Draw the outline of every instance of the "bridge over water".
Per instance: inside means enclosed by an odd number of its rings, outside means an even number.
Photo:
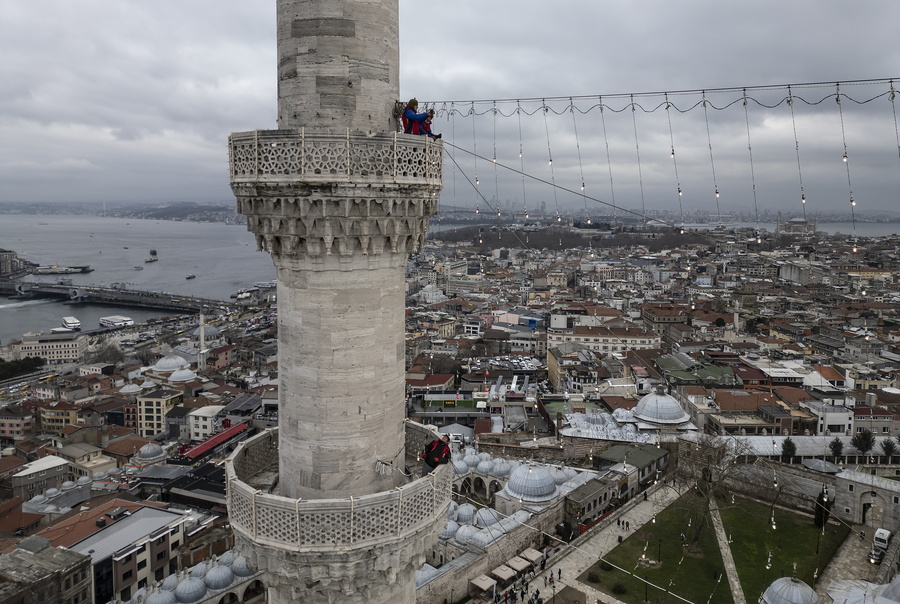
[[[238,305],[226,301],[159,292],[140,290],[133,290],[117,287],[103,287],[88,285],[41,283],[4,280],[0,280],[0,295],[42,298],[57,298],[86,303],[100,303],[185,312],[198,312],[202,310],[218,309],[224,311],[237,310]]]

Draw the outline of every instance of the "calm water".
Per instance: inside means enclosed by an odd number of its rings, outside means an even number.
[[[253,235],[243,226],[218,224],[72,216],[0,215],[0,248],[15,251],[21,258],[44,265],[91,265],[95,270],[89,274],[35,276],[30,279],[51,282],[70,277],[75,284],[98,284],[127,283],[129,288],[168,292],[227,300],[231,294],[258,281],[269,281],[275,279],[275,271],[270,255],[257,251]],[[57,301],[37,300],[19,301],[0,297],[0,345],[29,331],[46,330],[59,326],[62,316],[73,315],[80,319],[84,329],[97,328],[99,316],[122,314],[133,318],[136,322],[171,313],[125,307],[86,305],[68,305]],[[900,232],[900,224],[858,223],[856,230],[859,236],[880,236]],[[851,223],[818,223],[819,231],[852,233]],[[159,262],[143,263],[151,248],[157,250]],[[763,229],[774,230],[774,225],[762,224]],[[186,280],[188,274],[196,274],[196,279]],[[454,226],[445,225],[434,230],[443,230]]]
[[[143,289],[227,300],[231,294],[258,281],[269,281],[275,279],[275,270],[270,255],[257,251],[253,235],[242,226],[207,223],[180,222],[73,216],[1,215],[0,220],[0,248],[15,251],[21,258],[44,265],[90,265],[95,271],[87,274],[32,276],[30,280],[54,282],[61,278],[71,278],[74,284],[98,284],[127,283],[130,289]],[[97,328],[99,316],[122,314],[139,321],[172,313],[123,307],[84,305],[68,305],[55,301],[20,301],[0,297],[0,343],[4,344],[28,331],[45,330],[59,326],[61,316],[72,315],[80,319],[84,330]],[[157,250],[159,261],[152,263],[143,263],[151,248]],[[192,273],[197,277],[189,280],[184,277]]]

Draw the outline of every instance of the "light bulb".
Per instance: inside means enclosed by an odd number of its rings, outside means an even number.
[[[477,187],[479,185],[479,181],[480,182],[478,177],[476,177],[475,183]]]
[[[720,195],[719,190],[717,189],[716,188],[715,195],[717,199],[721,196]]]
[[[674,147],[671,149],[671,153],[670,157],[674,159],[675,156]]]
[[[525,213],[525,219],[528,219],[529,217],[529,215],[527,211]]]
[[[587,224],[589,225],[591,224],[591,220],[589,217],[587,220]]]
[[[805,193],[801,195],[801,201],[804,205],[805,204],[807,200],[806,199]]]
[[[846,153],[843,156],[843,162],[846,163],[848,162],[848,157]]]
[[[552,167],[552,159],[550,159],[548,163],[548,165],[551,165]]]
[[[851,206],[855,206],[856,204],[855,200],[852,197],[851,199]]]
[[[678,191],[678,195],[681,196],[682,196],[682,190],[680,186],[679,186],[677,190]]]
[[[480,212],[480,211],[478,207],[476,207],[476,212],[474,213],[479,214]]]
[[[585,187],[585,185],[582,181],[581,187],[581,191],[584,191]]]

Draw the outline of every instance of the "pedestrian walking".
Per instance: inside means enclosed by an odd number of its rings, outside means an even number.
[[[543,580],[545,588],[547,587],[548,581],[547,577],[545,574],[543,577]]]
[[[561,582],[561,577],[562,571],[560,567],[558,570],[558,578]]]
[[[627,520],[625,524],[626,526],[626,531],[629,530],[630,530],[630,522],[628,521]]]
[[[617,526],[620,527],[621,527],[621,518],[617,518]]]

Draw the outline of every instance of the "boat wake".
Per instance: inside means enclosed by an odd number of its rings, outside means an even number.
[[[7,303],[0,303],[0,310],[17,308],[45,304],[52,304],[56,302],[56,300],[50,299],[39,299],[35,300],[24,300],[14,301]]]

